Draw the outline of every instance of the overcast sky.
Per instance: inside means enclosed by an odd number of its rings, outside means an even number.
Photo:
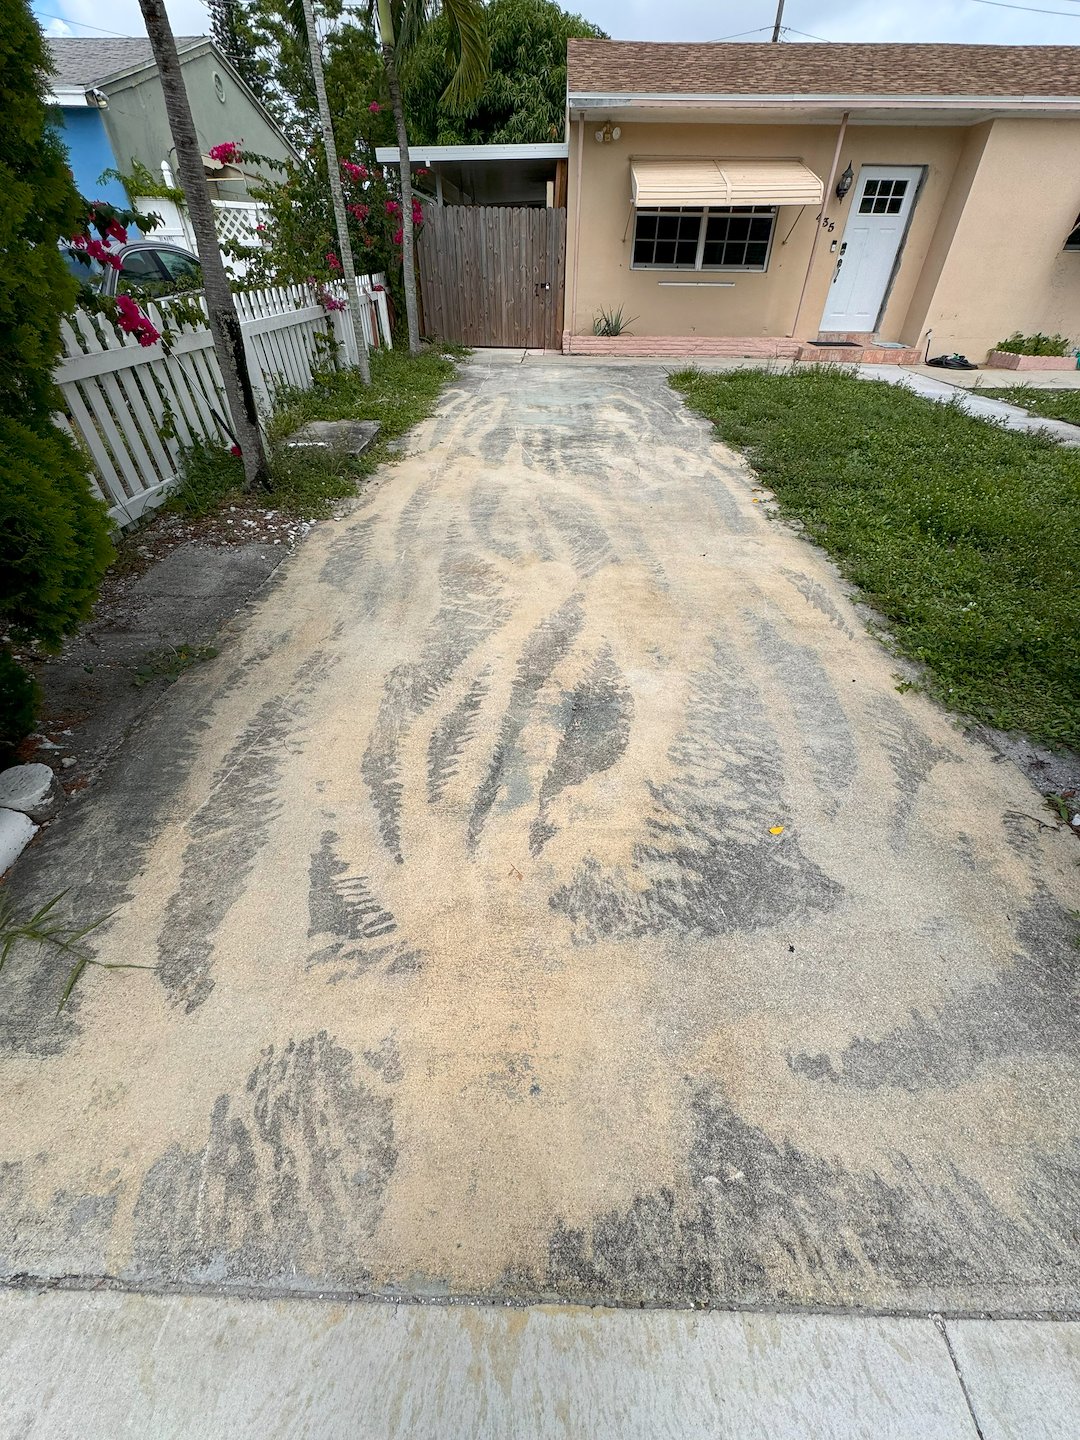
[[[1001,43],[1080,43],[1080,0],[1012,0],[1015,7],[983,0],[786,0],[784,19],[788,40],[823,39],[833,41],[919,41]],[[566,8],[578,10],[617,39],[675,40],[769,39],[777,0],[667,0],[661,15],[654,0],[567,0]],[[89,36],[112,32],[144,34],[137,0],[113,0],[106,6],[98,0],[34,0],[34,7],[49,33]],[[175,33],[198,34],[208,31],[207,11],[200,0],[166,0]]]

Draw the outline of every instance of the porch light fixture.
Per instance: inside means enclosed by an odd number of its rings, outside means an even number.
[[[618,141],[621,137],[621,128],[618,126],[614,126],[608,121],[604,126],[596,130],[594,138],[597,143],[609,143],[614,141]]]
[[[837,198],[841,203],[853,184],[854,176],[850,162],[839,178],[836,185],[835,192]]]

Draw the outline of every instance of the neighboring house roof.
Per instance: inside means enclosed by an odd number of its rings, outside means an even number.
[[[88,38],[50,38],[48,45],[54,68],[53,84],[63,87],[89,87],[99,85],[116,74],[153,62],[153,53],[149,39],[144,37]],[[176,37],[178,52],[202,42],[204,37]]]
[[[949,44],[657,43],[571,39],[568,43],[568,92],[571,96],[772,97],[1080,97],[1080,47],[1057,45],[1008,46]]]

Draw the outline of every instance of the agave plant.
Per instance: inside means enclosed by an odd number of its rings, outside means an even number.
[[[593,324],[593,332],[594,336],[614,337],[624,333],[629,334],[629,326],[638,317],[624,317],[623,306],[609,310],[602,308],[596,314]]]

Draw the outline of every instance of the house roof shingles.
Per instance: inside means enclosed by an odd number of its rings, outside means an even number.
[[[149,39],[144,37],[89,38],[69,37],[50,37],[47,41],[54,69],[53,83],[70,87],[93,86],[120,72],[152,62],[153,54]],[[181,51],[199,42],[202,37],[185,36],[176,38],[177,48]]]
[[[568,89],[571,95],[685,95],[898,96],[1080,97],[1080,47],[1056,45],[1007,46],[950,44],[656,43],[570,39],[568,43]]]

